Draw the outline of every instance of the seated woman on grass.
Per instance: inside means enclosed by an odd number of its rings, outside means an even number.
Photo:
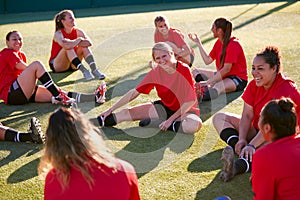
[[[152,49],[152,58],[158,65],[157,67],[148,72],[141,82],[133,89],[128,92],[117,102],[110,108],[97,117],[100,126],[113,126],[120,122],[129,121],[140,120],[140,126],[146,126],[151,125],[153,121],[159,121],[156,127],[164,131],[169,130],[176,132],[181,132],[189,134],[193,134],[201,128],[202,122],[199,116],[200,112],[197,99],[194,88],[194,82],[189,67],[181,62],[176,60],[173,50],[167,43],[161,42],[160,43],[156,43]],[[151,103],[142,104],[129,108],[125,108],[116,112],[117,109],[137,98],[141,94],[149,94],[153,88],[155,88],[160,99]]]
[[[46,132],[46,139],[44,147],[44,154],[42,155],[38,170],[40,174],[44,175],[45,179],[44,190],[44,199],[47,200],[88,199],[86,200],[100,199],[109,200],[107,199],[130,200],[140,200],[137,175],[133,166],[129,163],[123,160],[116,158],[107,147],[99,129],[93,125],[90,121],[85,118],[84,114],[77,109],[61,107],[50,116],[48,126]]]
[[[256,149],[260,147],[265,141],[261,134],[259,125],[258,124],[260,114],[262,109],[269,101],[286,97],[290,98],[297,105],[296,110],[298,117],[298,123],[300,123],[300,93],[294,81],[286,77],[282,74],[281,57],[279,49],[274,46],[267,46],[256,54],[253,60],[252,69],[253,80],[248,85],[242,96],[244,103],[242,114],[241,116],[231,113],[226,113],[220,112],[214,115],[213,120],[213,125],[219,134],[221,139],[229,145],[221,158],[225,161],[225,168],[230,165],[230,170],[225,173],[221,173],[221,179],[227,181],[234,177],[235,175],[251,171],[252,157]],[[239,158],[232,164],[234,160],[234,152],[238,154]]]
[[[196,94],[199,96],[205,101],[217,98],[220,94],[233,92],[238,91],[243,91],[247,84],[248,78],[247,71],[247,67],[246,60],[243,49],[239,41],[236,37],[232,37],[232,23],[224,18],[217,18],[214,22],[211,28],[212,34],[213,32],[213,37],[217,39],[212,49],[209,54],[205,50],[200,40],[196,34],[190,34],[188,35],[191,40],[196,43],[199,49],[201,57],[202,57],[205,64],[208,65],[215,61],[216,67],[216,71],[214,70],[199,68],[195,69],[193,72],[194,77],[197,83],[196,87],[205,86],[204,94]],[[196,90],[200,92],[203,90]]]
[[[156,43],[161,42],[165,42],[169,44],[172,48],[175,55],[176,59],[181,61],[185,63],[191,67],[193,63],[195,54],[193,49],[189,46],[189,44],[185,42],[183,33],[178,29],[172,28],[169,23],[167,18],[165,16],[159,15],[155,17],[154,22],[155,26],[154,41]],[[150,61],[151,67],[156,65],[156,63],[152,61]]]
[[[289,99],[284,98],[279,100],[273,100],[266,105],[262,111],[260,116],[259,125],[262,134],[264,138],[269,144],[257,150],[253,157],[252,176],[252,187],[254,195],[254,200],[279,199],[298,199],[300,196],[299,186],[300,182],[300,135],[296,133],[297,119],[297,114],[295,108],[296,105]]]
[[[7,47],[0,51],[0,99],[4,100],[5,103],[11,105],[20,105],[32,102],[51,102],[54,104],[62,104],[69,105],[73,103],[86,102],[90,102],[94,101],[98,103],[103,103],[105,100],[105,82],[101,83],[99,87],[95,90],[94,94],[82,94],[74,92],[64,92],[57,86],[43,64],[39,61],[35,61],[27,65],[27,59],[25,54],[21,50],[23,43],[23,39],[21,33],[17,31],[10,31],[6,36],[6,43]],[[37,85],[38,79],[43,85]]]

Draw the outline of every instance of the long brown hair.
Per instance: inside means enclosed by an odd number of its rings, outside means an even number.
[[[38,169],[39,174],[46,175],[51,169],[55,169],[55,174],[63,189],[67,189],[70,178],[70,171],[72,167],[78,169],[83,175],[90,187],[91,187],[94,182],[93,177],[90,175],[89,170],[95,162],[94,161],[98,162],[99,164],[103,164],[115,171],[116,169],[116,163],[115,158],[106,146],[100,130],[91,123],[79,110],[62,107],[52,114],[49,119],[49,123],[46,132],[46,140],[44,148],[44,154],[41,159]]]
[[[64,27],[61,21],[64,20],[67,14],[72,14],[74,13],[70,10],[63,10],[61,11],[55,15],[54,19],[55,21],[55,33],[58,30],[63,29],[61,28],[65,28]]]
[[[223,44],[222,53],[220,59],[220,67],[223,67],[225,60],[226,53],[226,49],[230,40],[232,31],[232,23],[226,19],[224,18],[219,18],[215,20],[214,23],[217,29],[220,28],[223,32],[224,33],[223,40]]]

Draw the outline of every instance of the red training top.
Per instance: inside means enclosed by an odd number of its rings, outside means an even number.
[[[252,188],[255,196],[253,200],[273,200],[278,199],[283,200],[292,200],[299,199],[300,195],[299,185],[300,183],[300,135],[294,135],[280,139],[258,149],[255,153],[253,157],[252,172]]]
[[[231,63],[232,67],[230,71],[224,76],[232,76],[230,75],[236,76],[246,81],[248,80],[247,69],[246,59],[242,47],[239,42],[237,38],[233,37],[230,40],[226,49],[226,53],[224,63]],[[215,43],[209,55],[214,60],[215,60],[217,71],[218,71],[224,66],[220,66],[220,60],[222,52],[223,45],[221,41],[218,39]]]
[[[184,36],[179,29],[170,28],[168,33],[168,37],[166,38],[164,38],[162,34],[160,32],[156,31],[154,35],[154,41],[155,43],[162,42],[170,42],[174,43],[177,47],[182,48],[182,46],[186,44],[185,39],[184,41]],[[194,49],[192,48],[190,48],[192,55],[194,55]]]
[[[181,107],[183,103],[193,101],[195,102],[194,106],[192,107],[190,111],[196,113],[194,114],[200,115],[200,111],[198,107],[198,103],[197,98],[195,93],[194,82],[192,75],[188,66],[178,60],[177,65],[176,72],[172,74],[167,73],[164,69],[158,66],[150,71],[144,78],[136,87],[136,90],[140,93],[149,94],[151,90],[155,87],[158,95],[161,99],[162,103],[166,106],[171,110],[176,111]]]
[[[274,99],[279,99],[282,97],[287,97],[291,98],[297,106],[296,109],[297,114],[298,118],[298,124],[300,124],[300,94],[295,83],[292,80],[285,77],[280,73],[276,75],[276,77],[274,82],[272,86],[266,90],[264,87],[257,87],[255,81],[255,80],[250,81],[241,98],[245,101],[244,102],[251,106],[252,106],[254,114],[253,120],[252,123],[254,127],[258,130],[259,130],[258,126],[258,122],[260,115],[260,113],[265,104]]]
[[[134,169],[132,165],[122,160],[117,159],[117,171],[115,172],[111,169],[102,164],[98,164],[95,160],[93,164],[93,168],[90,172],[94,180],[94,183],[91,189],[80,171],[74,168],[71,168],[70,175],[70,181],[68,187],[63,191],[55,173],[55,170],[50,171],[47,175],[45,183],[44,194],[44,200],[67,200],[65,199],[79,200],[85,199],[92,200],[100,199],[111,200],[140,200],[137,177]]]
[[[4,100],[5,103],[7,103],[8,93],[9,89],[11,85],[23,71],[16,68],[16,65],[22,61],[26,63],[26,56],[23,52],[19,51],[15,51],[11,49],[5,48],[0,52],[0,99]]]
[[[53,40],[52,41],[51,56],[50,55],[49,64],[51,60],[55,58],[62,48],[62,46]],[[77,39],[78,35],[77,37],[77,31],[76,27],[73,27],[71,33],[67,34],[63,28],[59,30],[63,33],[64,38],[68,39],[73,40]],[[75,47],[74,49],[76,49]]]

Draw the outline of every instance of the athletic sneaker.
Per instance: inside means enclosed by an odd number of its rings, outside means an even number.
[[[234,151],[232,147],[230,146],[226,146],[223,150],[221,159],[224,165],[221,173],[220,174],[220,179],[221,179],[225,182],[226,182],[233,178],[235,174],[234,169]]]
[[[55,97],[53,95],[52,98],[52,104],[56,104],[71,105],[76,102],[74,98],[71,98],[66,95],[63,91],[59,90],[59,95]]]
[[[195,87],[196,95],[199,101],[201,102],[205,94],[205,93],[208,89],[208,88],[207,86],[200,83],[201,82],[196,82],[194,86]]]
[[[91,74],[89,70],[85,70],[83,73],[84,77],[87,81],[90,80],[94,79],[95,77]]]
[[[97,78],[100,80],[102,80],[106,78],[106,75],[102,73],[98,70],[97,69],[93,71],[92,74]]]
[[[101,85],[96,89],[94,93],[96,98],[96,103],[97,103],[101,104],[105,102],[106,99],[105,94],[107,90],[105,81],[103,81],[99,84]]]
[[[34,117],[32,118],[31,118],[28,132],[30,135],[32,139],[33,143],[37,143],[40,144],[45,143],[45,136],[42,131],[41,129],[41,125],[39,120],[35,117]]]

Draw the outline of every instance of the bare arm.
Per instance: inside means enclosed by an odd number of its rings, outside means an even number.
[[[26,63],[22,61],[21,61],[17,64],[16,64],[15,68],[19,70],[23,70],[27,68],[28,67],[27,63]]]
[[[104,119],[114,111],[119,108],[125,105],[130,102],[136,98],[141,94],[134,88],[135,89],[132,89],[126,93],[123,97],[107,110],[100,114],[102,116],[104,116]]]
[[[252,120],[254,116],[253,107],[246,103],[244,103],[244,105],[242,115],[240,122],[239,129],[239,140],[237,144],[235,146],[235,152],[238,154],[240,154],[242,149],[246,144],[247,146],[247,136],[251,126]]]
[[[191,52],[190,47],[186,44],[187,45],[183,45],[180,52],[179,53],[178,52],[176,56],[179,57],[184,57],[191,54]]]
[[[214,76],[207,80],[207,84],[212,84],[212,85],[216,83],[217,82],[221,81],[223,78],[224,77],[225,77],[227,73],[229,73],[232,67],[232,63],[225,63],[223,68],[217,72]]]
[[[63,48],[69,50],[67,49],[71,49],[78,45],[85,46],[89,46],[92,45],[88,43],[91,43],[86,39],[82,37],[79,37],[73,40],[72,40],[65,38],[64,37],[61,31],[57,31],[54,35],[54,36],[53,40],[59,44]]]
[[[193,33],[195,34],[189,33],[188,35],[191,40],[196,43],[198,47],[202,58],[205,64],[208,65],[212,63],[213,61],[213,60],[205,50],[197,34]]]

